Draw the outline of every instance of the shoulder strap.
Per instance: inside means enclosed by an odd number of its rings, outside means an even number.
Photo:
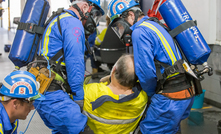
[[[64,10],[64,8],[57,8],[59,9],[55,12],[54,10],[52,14],[52,15],[47,21],[44,26],[44,27],[48,27],[47,26],[57,15],[57,23],[60,34],[62,35],[60,23],[60,18],[59,17],[62,12],[66,12]]]
[[[146,20],[153,21],[157,23],[167,31],[169,32],[171,30],[160,21],[159,20],[157,17],[149,17],[149,18],[145,20],[146,22]]]
[[[56,72],[59,72],[61,68],[62,68],[61,63],[64,59],[64,55],[63,48],[61,49],[49,60],[50,64],[55,64],[56,65],[55,68],[54,68]],[[55,62],[59,59],[58,63]]]
[[[45,24],[45,28],[52,20],[52,19],[56,17],[57,16],[58,16],[57,19],[57,23],[60,34],[62,35],[62,32],[60,24],[60,18],[59,17],[61,13],[65,12],[69,13],[66,11],[64,11],[64,8],[57,8],[59,9],[55,12],[53,12],[53,14],[48,20]],[[50,62],[54,62],[52,63],[56,62],[62,55],[62,57],[59,61],[60,64],[62,62],[62,58],[64,60],[63,54],[64,56],[63,48],[59,50],[50,60]],[[74,17],[76,16],[71,15]]]
[[[49,60],[53,62],[57,61],[60,57],[64,55],[63,48],[59,50],[59,51]]]

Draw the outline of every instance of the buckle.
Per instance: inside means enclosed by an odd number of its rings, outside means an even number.
[[[37,25],[33,23],[27,23],[26,27],[26,31],[34,34],[35,32],[34,31],[34,27]]]

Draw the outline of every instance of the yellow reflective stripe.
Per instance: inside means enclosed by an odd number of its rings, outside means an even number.
[[[55,24],[56,21],[57,23],[57,19],[54,19],[53,22],[51,22],[46,32],[44,40],[44,44],[43,47],[45,52],[43,53],[46,57],[48,53],[48,48],[49,38],[49,34],[50,36],[52,26]],[[60,20],[65,17],[72,16],[68,13],[67,13],[60,15]]]
[[[61,62],[61,65],[65,66],[65,63],[63,62]],[[58,63],[58,61],[55,62]]]
[[[86,115],[88,117],[101,123],[108,124],[114,124],[112,125],[121,124],[127,124],[135,122],[135,121],[141,117],[144,113],[147,106],[146,104],[145,107],[139,116],[135,118],[129,119],[117,119],[113,120],[109,119],[105,119],[92,114],[84,110],[83,109],[82,114]]]
[[[81,112],[88,117],[101,123],[108,124],[116,124],[114,125],[119,124],[128,124],[133,122],[137,120],[138,119],[139,119],[140,116],[136,117],[138,118],[127,119],[114,119],[116,120],[105,119],[92,114],[86,111]]]
[[[1,122],[0,124],[0,134],[5,134],[3,132],[3,128]]]
[[[14,130],[11,132],[14,133],[17,127],[17,120],[14,124],[15,126]]]
[[[168,54],[172,62],[172,66],[177,60],[169,44],[165,38],[162,34],[156,27],[149,23],[145,22],[141,23],[143,24],[139,24],[145,26],[156,32],[156,33],[160,39]]]
[[[181,73],[178,72],[173,74],[172,74],[168,76],[167,75],[167,79],[177,75]]]
[[[99,39],[99,38],[98,36],[96,39],[98,42],[99,43],[103,42]]]
[[[3,95],[1,101],[4,101],[4,97]]]

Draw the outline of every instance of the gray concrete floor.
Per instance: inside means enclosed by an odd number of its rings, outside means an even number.
[[[203,108],[201,109],[192,109],[189,118],[186,119],[181,122],[181,128],[182,134],[216,134],[218,133],[217,128],[217,123],[221,118],[221,109],[208,105],[204,103]],[[7,44],[12,44],[15,33],[13,32],[8,32],[7,30],[0,28],[0,53],[3,53],[0,57],[0,81],[2,81],[6,75],[14,70],[14,66],[12,62],[8,59],[8,53],[4,52],[4,45]],[[44,123],[39,116],[37,112],[36,112],[31,122],[27,131],[26,130],[26,134],[50,134],[51,130],[47,128],[44,124]],[[18,132],[23,131],[25,131],[26,128],[28,123],[34,112],[34,110],[32,110],[29,114],[26,120],[20,120],[19,125]],[[90,62],[89,58],[86,63],[86,68],[90,73],[91,71]],[[99,80],[100,79],[95,79],[90,81],[91,82],[98,82]],[[102,69],[108,70],[106,66],[102,65]],[[22,70],[25,69],[26,68],[22,68]]]

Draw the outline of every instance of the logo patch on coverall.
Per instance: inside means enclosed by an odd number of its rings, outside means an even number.
[[[79,44],[79,38],[81,35],[81,29],[77,27],[76,27],[72,29],[72,34],[77,37],[77,41]]]

